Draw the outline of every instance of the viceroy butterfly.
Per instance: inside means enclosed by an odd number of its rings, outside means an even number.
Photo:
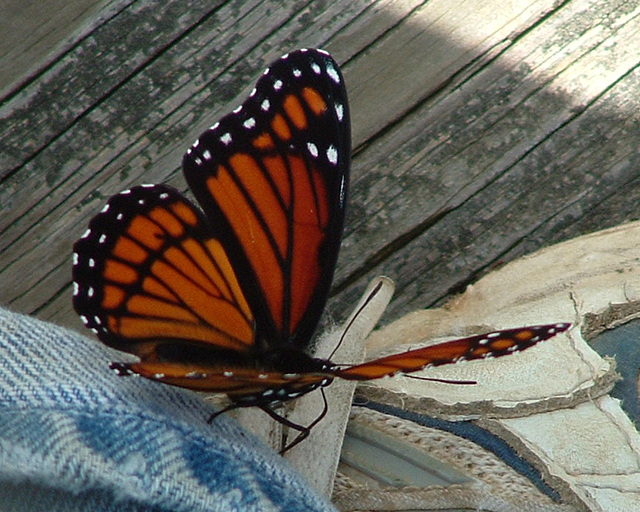
[[[274,62],[257,83],[245,103],[203,133],[183,157],[183,171],[202,211],[177,190],[164,185],[139,185],[112,197],[74,246],[74,306],[84,324],[107,345],[140,357],[137,363],[114,363],[110,366],[122,375],[138,374],[149,379],[194,390],[226,393],[233,403],[221,412],[237,407],[256,406],[279,421],[301,432],[285,451],[305,438],[327,409],[310,426],[299,426],[278,415],[271,407],[332,383],[332,379],[367,380],[467,360],[501,356],[525,349],[570,327],[565,323],[518,328],[469,337],[393,355],[353,366],[341,366],[305,353],[327,299],[337,259],[344,219],[350,160],[350,123],[345,85],[339,67],[326,51],[307,49],[293,52]]]

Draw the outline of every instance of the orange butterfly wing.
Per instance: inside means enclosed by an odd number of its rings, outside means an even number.
[[[202,213],[181,194],[166,185],[137,186],[112,197],[100,214],[92,220],[87,231],[74,247],[74,306],[85,325],[94,331],[103,342],[118,349],[139,355],[142,359],[157,358],[158,346],[177,343],[202,344],[230,351],[248,351],[254,343],[253,317],[224,249],[215,237]]]
[[[350,152],[350,128],[346,92],[341,74],[335,62],[324,51],[304,50],[289,54],[274,63],[261,78],[245,103],[210,129],[204,132],[184,157],[183,165],[186,178],[198,201],[219,232],[257,321],[257,336],[271,346],[292,343],[300,347],[307,344],[317,325],[329,291],[340,244],[346,198]]]
[[[184,172],[207,217],[177,191],[161,185],[136,187],[111,198],[103,211],[91,221],[89,229],[74,247],[74,306],[83,321],[104,343],[139,356],[140,363],[116,363],[112,366],[121,374],[133,373],[174,385],[244,396],[289,398],[327,382],[324,363],[318,363],[289,344],[306,345],[322,313],[337,258],[344,215],[350,153],[350,132],[346,92],[339,68],[327,53],[315,50],[301,50],[281,58],[264,74],[245,103],[204,133],[184,157]]]
[[[269,400],[287,400],[306,393],[321,386],[327,385],[333,378],[328,374],[318,373],[285,373],[278,371],[258,371],[254,368],[239,366],[227,363],[223,369],[210,364],[207,359],[199,363],[177,364],[174,360],[170,363],[163,361],[144,361],[140,363],[112,363],[111,367],[122,375],[137,374],[152,380],[158,380],[164,383],[203,392],[218,392],[244,400],[244,404],[251,405],[251,397],[256,402],[263,398]]]
[[[499,357],[524,350],[534,345],[568,329],[571,325],[567,323],[552,324],[526,327],[488,333],[441,343],[384,357],[358,365],[336,370],[333,375],[348,380],[370,380],[401,373],[409,373],[422,370],[427,367],[444,365],[464,361]]]

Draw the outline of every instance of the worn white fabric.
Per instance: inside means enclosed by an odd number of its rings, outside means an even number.
[[[286,462],[227,417],[219,417],[210,425],[205,421],[214,409],[194,393],[134,377],[119,377],[108,368],[109,361],[124,360],[126,356],[72,331],[0,309],[0,502],[2,510],[93,511],[285,511],[289,512],[334,510],[332,506],[315,492]]]

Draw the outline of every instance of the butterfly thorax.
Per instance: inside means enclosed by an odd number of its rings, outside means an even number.
[[[302,351],[289,346],[285,346],[281,348],[273,348],[259,353],[254,357],[255,374],[252,378],[253,386],[249,385],[244,389],[228,394],[233,401],[242,406],[261,405],[270,405],[291,400],[316,389],[330,384],[334,378],[331,373],[335,367],[330,361],[311,357]]]
[[[313,358],[303,351],[289,345],[281,346],[260,351],[256,354],[256,359],[257,363],[262,369],[269,370],[300,374],[307,373],[325,373],[330,372],[336,367],[331,361],[318,358]]]

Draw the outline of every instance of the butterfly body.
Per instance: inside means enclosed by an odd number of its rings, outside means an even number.
[[[111,367],[120,375],[139,375],[173,385],[206,392],[225,392],[233,402],[239,406],[272,406],[283,403],[331,383],[334,377],[335,365],[327,360],[313,358],[299,350],[284,349],[255,354],[251,353],[243,356],[204,349],[200,347],[189,348],[181,345],[179,351],[171,350],[167,355],[167,359],[155,363],[148,360],[143,363],[112,363]],[[162,350],[157,350],[158,356],[162,356]]]
[[[237,406],[258,406],[273,417],[302,432],[294,444],[306,436],[311,426],[302,428],[275,414],[270,407],[331,384],[332,379],[367,380],[459,361],[501,356],[526,348],[567,329],[569,324],[554,324],[499,331],[384,357],[361,365],[343,366],[310,356],[306,350],[323,311],[335,269],[344,220],[350,159],[350,123],[345,85],[338,66],[326,52],[300,49],[279,59],[261,76],[246,102],[204,132],[183,158],[184,175],[200,206],[167,185],[140,185],[113,196],[73,247],[74,306],[84,324],[105,344],[137,356],[140,362],[111,364],[119,375],[136,374],[155,381],[195,390],[227,394]]]

